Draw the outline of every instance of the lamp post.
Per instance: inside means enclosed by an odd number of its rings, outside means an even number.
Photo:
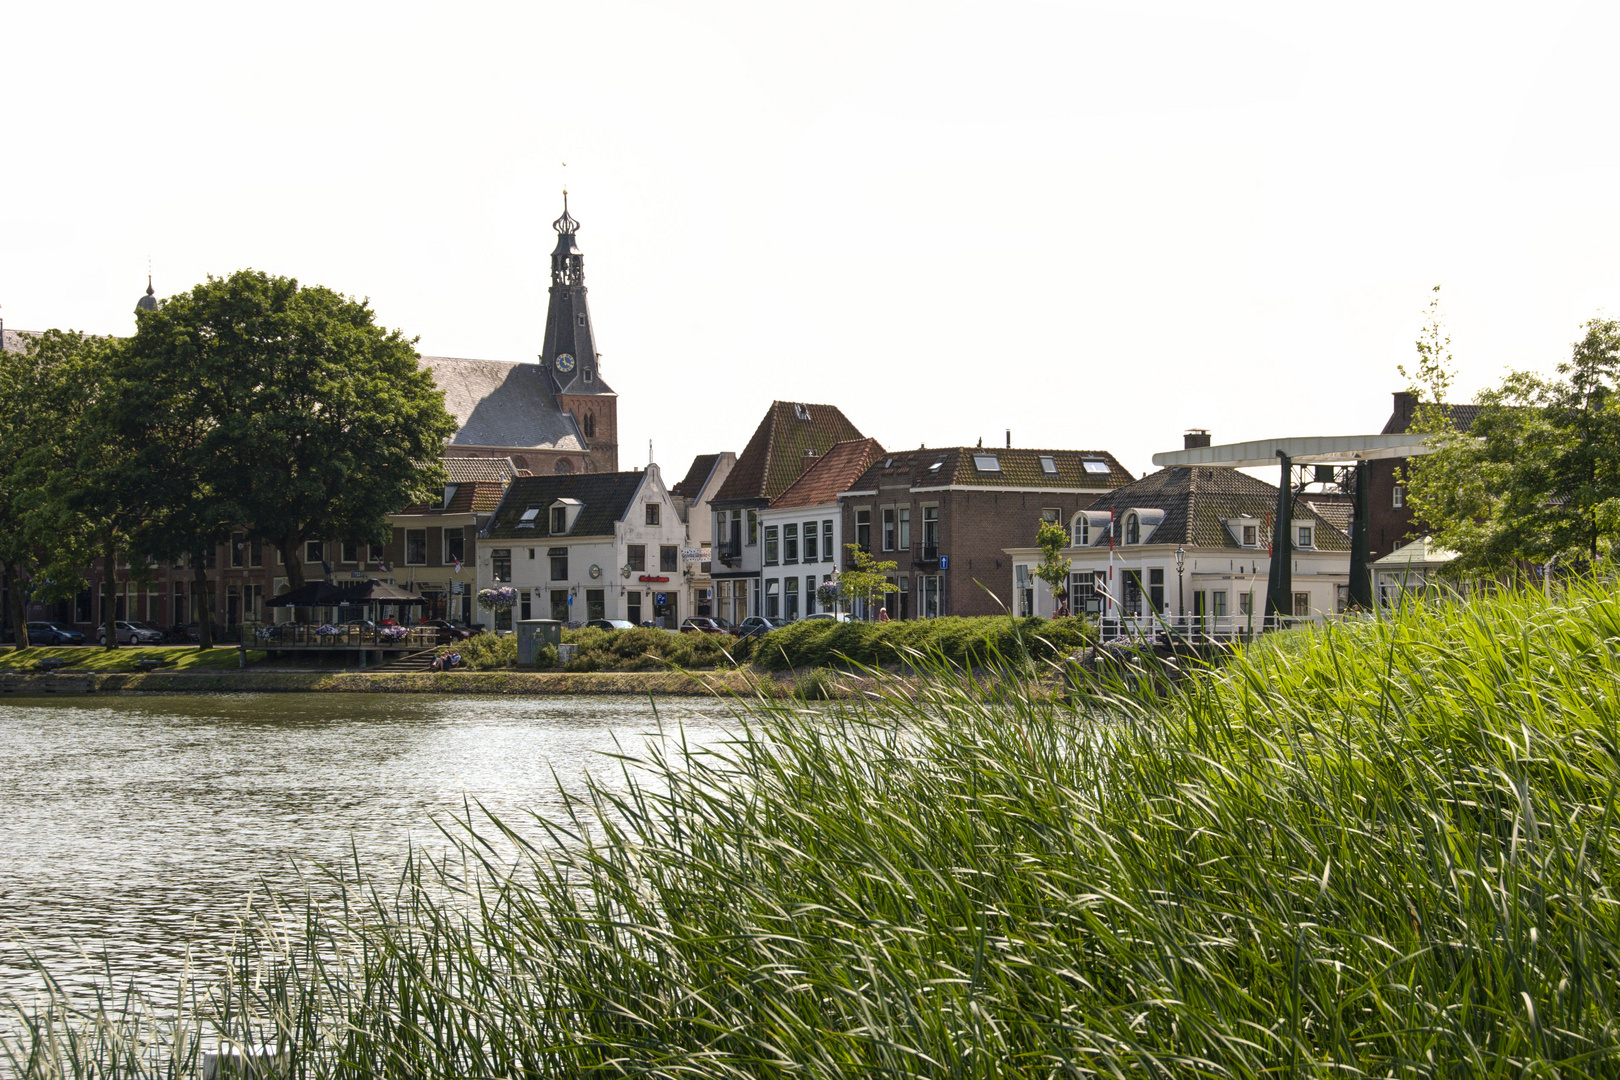
[[[1183,575],[1186,553],[1179,544],[1174,553],[1178,579],[1178,615],[1185,629],[1185,621],[1186,617],[1184,595],[1184,582]]]

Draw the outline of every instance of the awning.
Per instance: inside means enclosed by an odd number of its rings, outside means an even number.
[[[291,607],[311,607],[330,606],[343,603],[344,589],[327,581],[316,581],[307,583],[295,589],[265,601],[263,606],[272,608]]]

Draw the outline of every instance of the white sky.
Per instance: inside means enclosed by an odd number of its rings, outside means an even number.
[[[165,4],[72,5],[37,2],[7,7],[0,75],[0,311],[9,326],[129,333],[150,256],[160,296],[248,265],[371,298],[382,322],[418,336],[424,353],[531,361],[542,343],[549,252],[566,168],[606,379],[620,392],[621,467],[640,466],[650,437],[664,471],[678,476],[695,453],[742,448],[771,398],[833,403],[889,448],[985,442],[1112,451],[1139,474],[1189,426],[1210,427],[1216,441],[1379,430],[1435,283],[1441,284],[1464,399],[1511,367],[1552,368],[1589,317],[1620,308],[1620,149],[1612,45],[1620,36],[1620,4],[885,3]]]

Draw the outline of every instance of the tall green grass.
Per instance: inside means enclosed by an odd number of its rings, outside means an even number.
[[[349,885],[344,906],[313,910],[297,945],[259,936],[218,1009],[233,1036],[291,1047],[291,1072],[314,1076],[960,1077],[1617,1076],[1617,740],[1620,598],[1594,585],[1549,603],[1533,593],[1505,595],[1322,629],[1281,648],[1266,643],[1152,701],[1103,686],[1069,706],[1015,678],[984,680],[937,660],[923,694],[797,709],[750,702],[745,736],[719,752],[649,749],[624,760],[620,786],[595,785],[570,820],[502,823],[476,817],[449,831],[470,870],[415,861],[403,879]],[[124,1075],[136,1071],[137,1053],[92,1068],[45,1047],[14,1049],[41,1074]]]

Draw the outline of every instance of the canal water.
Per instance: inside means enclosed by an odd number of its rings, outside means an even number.
[[[410,844],[441,853],[448,845],[432,822],[459,817],[469,799],[522,826],[527,812],[562,819],[565,791],[580,792],[587,772],[622,787],[618,750],[639,752],[658,725],[683,728],[689,746],[721,742],[737,727],[725,705],[698,698],[659,702],[625,697],[452,697],[345,694],[274,694],[8,700],[0,704],[0,996],[31,996],[40,984],[24,953],[36,955],[69,990],[81,994],[105,974],[161,998],[171,993],[190,953],[194,972],[214,964],[257,886],[301,897],[308,881],[321,891],[319,867],[359,858],[363,867],[386,874],[398,869]],[[522,831],[541,835],[530,819]]]

